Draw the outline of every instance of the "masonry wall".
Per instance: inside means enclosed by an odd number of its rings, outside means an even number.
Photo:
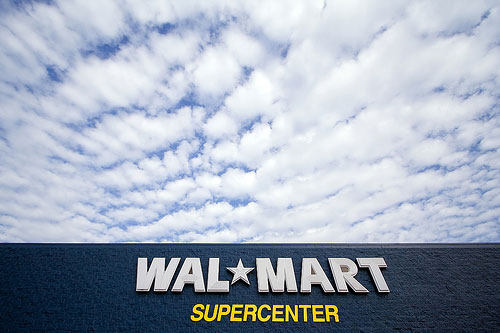
[[[241,332],[248,331],[299,332],[309,329],[317,332],[344,331],[348,332],[413,331],[496,331],[500,326],[500,299],[497,288],[500,275],[500,248],[499,244],[481,245],[212,245],[128,245],[124,244],[110,245],[77,244],[44,245],[0,244],[0,331],[38,330],[105,331],[180,331]],[[182,257],[200,257],[206,278],[208,257],[220,257],[220,280],[231,280],[232,275],[225,267],[235,267],[240,257],[246,267],[255,267],[255,257],[269,257],[275,266],[278,257],[292,257],[298,282],[300,287],[300,264],[303,257],[317,257],[334,286],[327,257],[345,257],[354,260],[358,257],[384,257],[388,267],[383,273],[391,292],[387,295],[378,293],[367,269],[361,269],[356,278],[369,290],[369,294],[324,294],[318,286],[314,286],[311,294],[292,293],[258,294],[255,270],[248,275],[251,285],[238,282],[232,286],[229,294],[195,294],[192,286],[186,286],[182,293],[139,293],[135,291],[137,257]],[[229,322],[228,317],[219,322],[191,322],[192,305],[199,304],[335,304],[339,310],[340,323],[287,322]]]

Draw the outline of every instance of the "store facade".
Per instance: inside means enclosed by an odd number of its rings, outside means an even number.
[[[388,331],[395,330],[456,331],[493,331],[500,327],[498,312],[500,300],[496,287],[500,272],[500,244],[255,244],[246,245],[196,244],[1,244],[0,249],[0,272],[2,308],[0,315],[0,328],[4,331],[30,330],[163,331],[205,331],[209,332],[258,331]]]

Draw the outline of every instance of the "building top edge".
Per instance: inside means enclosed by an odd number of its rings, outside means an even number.
[[[303,248],[395,248],[500,248],[500,243],[0,243],[0,247],[31,247],[35,246],[46,247],[119,247],[127,246],[134,247],[163,247],[161,246],[169,247],[171,246],[178,247],[247,247],[245,248],[259,247]]]

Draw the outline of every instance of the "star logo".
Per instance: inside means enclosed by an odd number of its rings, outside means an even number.
[[[245,268],[242,263],[243,262],[240,258],[237,267],[227,267],[228,270],[234,274],[231,284],[233,284],[239,280],[241,279],[249,285],[250,285],[250,283],[248,279],[247,274],[253,270],[255,268]]]

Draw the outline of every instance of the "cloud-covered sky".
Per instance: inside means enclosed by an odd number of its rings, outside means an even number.
[[[500,3],[496,1],[157,1],[63,1],[33,2],[13,1],[0,4],[0,242],[481,242],[500,241]]]

